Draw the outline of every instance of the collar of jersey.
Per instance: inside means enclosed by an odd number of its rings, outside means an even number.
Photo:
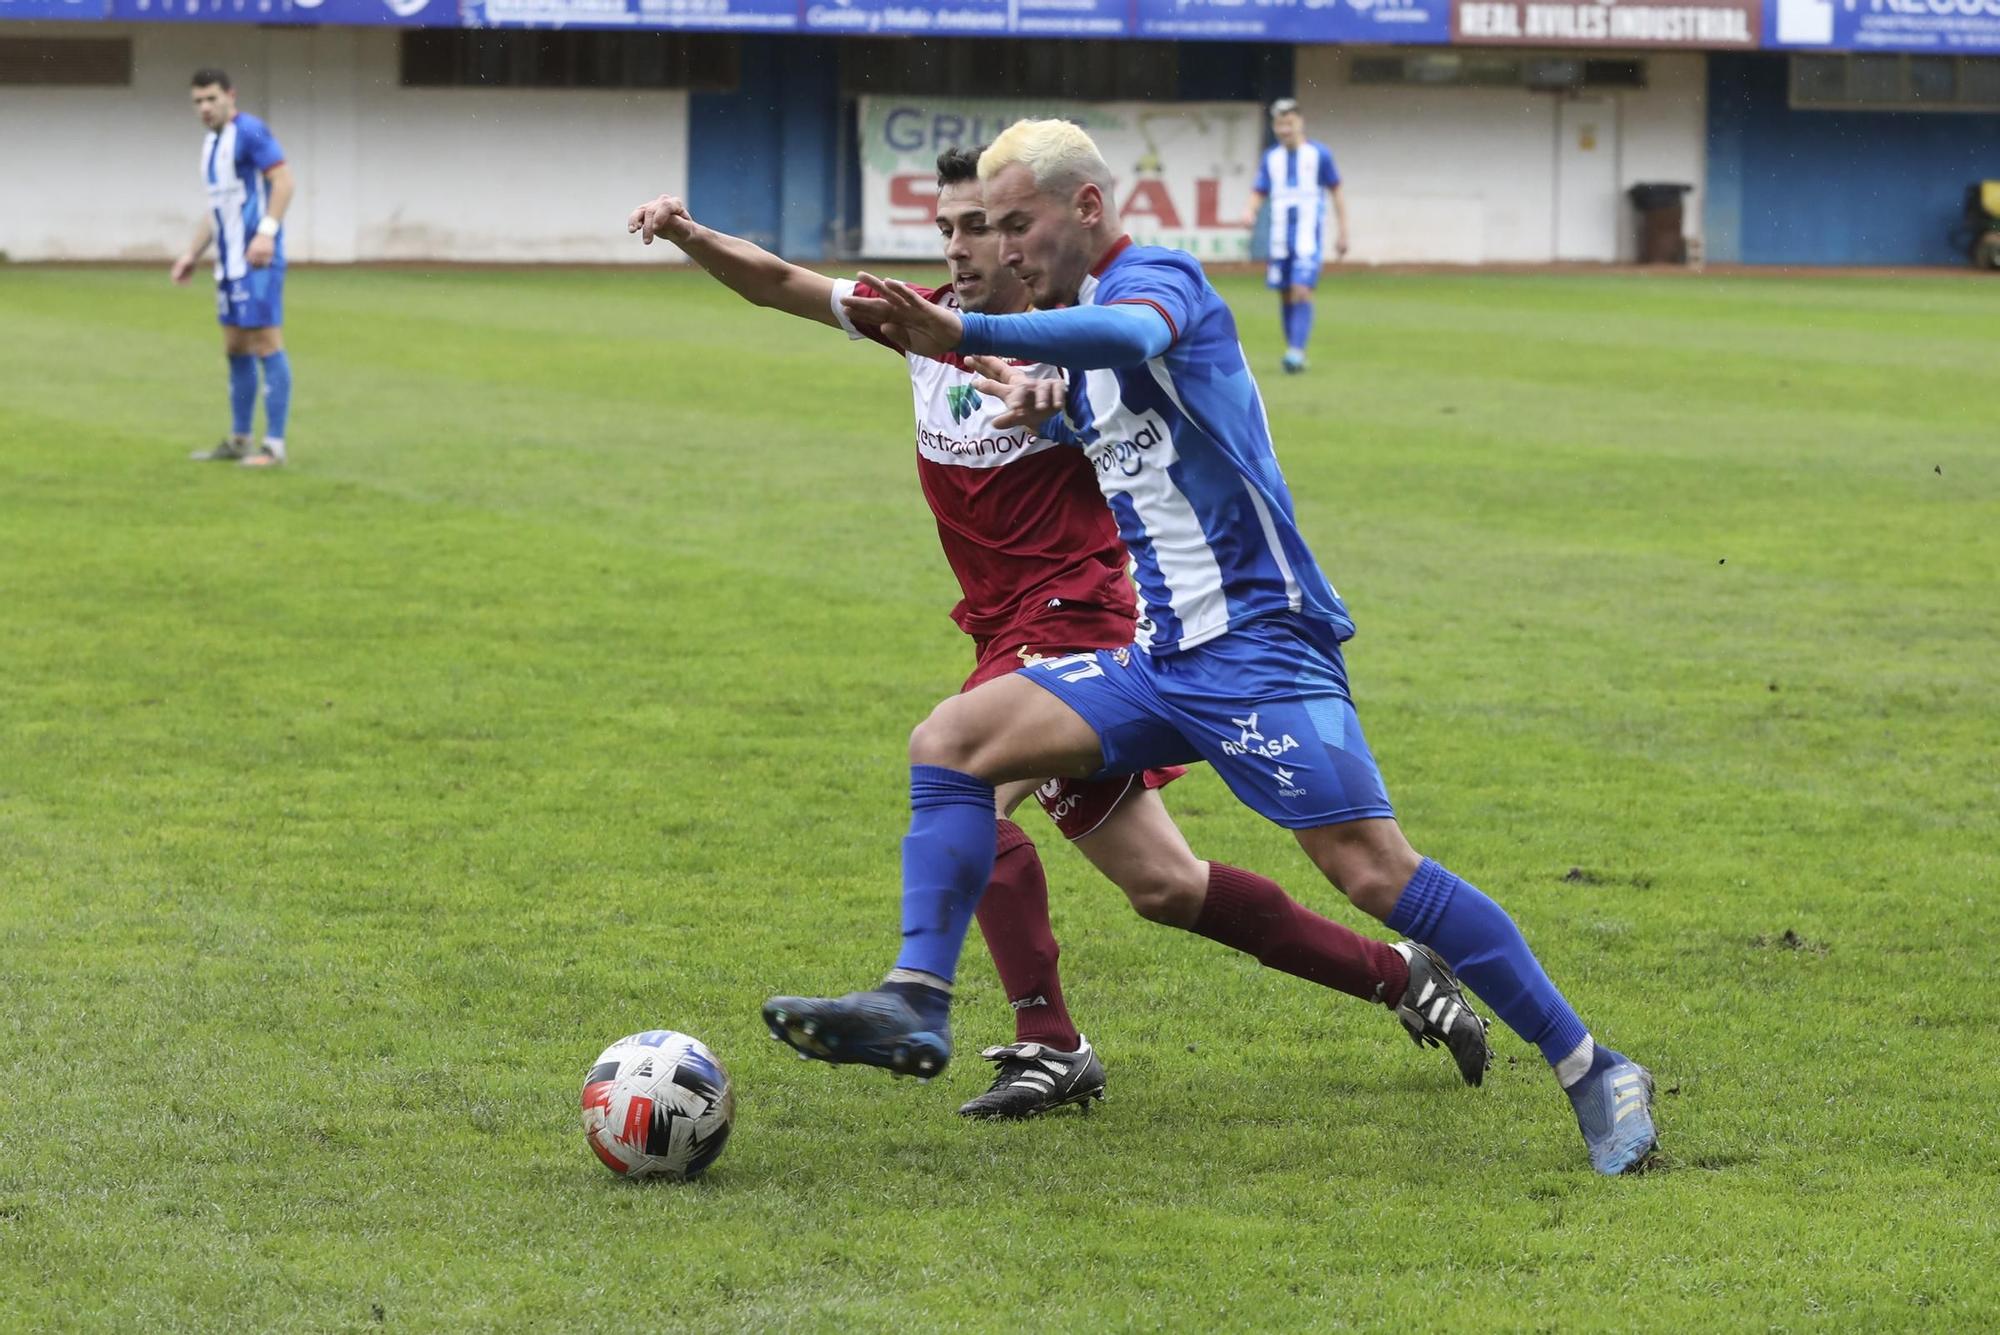
[[[1121,236],[1119,240],[1112,245],[1089,271],[1091,277],[1100,277],[1133,242],[1129,234]]]

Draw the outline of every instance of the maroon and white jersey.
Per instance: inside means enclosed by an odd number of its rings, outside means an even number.
[[[1049,612],[1072,606],[1097,607],[1135,619],[1137,601],[1127,572],[1128,557],[1091,465],[1082,451],[1044,439],[1025,427],[1001,429],[992,425],[1004,406],[974,387],[975,375],[955,353],[938,360],[910,353],[873,325],[853,322],[840,303],[847,294],[876,295],[867,285],[841,280],[834,285],[833,310],[851,339],[870,339],[905,357],[915,406],[917,464],[923,492],[935,518],[943,550],[964,594],[950,615],[966,634],[985,638]],[[923,293],[928,300],[957,309],[956,295],[948,285]],[[1030,377],[1060,378],[1054,367],[1027,366]]]

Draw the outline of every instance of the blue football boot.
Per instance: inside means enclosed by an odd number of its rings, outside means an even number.
[[[904,995],[893,990],[879,989],[833,998],[772,997],[763,1005],[763,1017],[773,1037],[788,1044],[803,1057],[838,1064],[862,1064],[884,1068],[897,1075],[928,1079],[943,1071],[952,1057],[948,1022],[925,1020]]]
[[[1651,1114],[1653,1079],[1649,1071],[1614,1051],[1600,1048],[1597,1068],[1566,1089],[1576,1114],[1595,1171],[1612,1177],[1640,1168],[1657,1147],[1658,1136]]]

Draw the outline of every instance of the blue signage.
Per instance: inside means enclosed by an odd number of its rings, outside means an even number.
[[[108,17],[109,0],[0,0],[0,21],[13,19],[38,20],[97,21]]]
[[[1122,37],[1131,34],[1127,0],[1014,0],[1014,21],[1010,31],[1017,34],[1086,37]]]
[[[2000,0],[1765,0],[1765,46],[1791,50],[1878,51],[1950,53],[2000,53]]]
[[[804,30],[855,35],[1003,35],[1010,31],[1011,0],[803,0]]]
[[[801,27],[797,0],[458,0],[466,27],[601,28],[627,28],[645,30],[794,31]]]
[[[267,24],[321,24],[343,26],[459,26],[458,0],[111,0],[112,17],[121,20],[262,23]]]
[[[1450,41],[1450,0],[1136,0],[1136,25],[1132,36],[1184,40],[1233,40],[1307,42],[1441,44]]]
[[[914,0],[803,0],[804,27],[807,31],[864,35],[1000,35],[1121,38],[1130,35],[1129,0]]]

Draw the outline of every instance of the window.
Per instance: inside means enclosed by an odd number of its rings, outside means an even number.
[[[130,86],[133,61],[130,38],[11,37],[0,37],[0,86]]]
[[[1363,85],[1401,85],[1435,87],[1494,87],[1557,91],[1590,88],[1619,88],[1642,89],[1646,86],[1646,62],[1636,59],[1597,59],[1539,54],[1518,55],[1469,51],[1432,51],[1423,53],[1357,56],[1349,69],[1349,83]]]
[[[1104,42],[992,39],[860,39],[841,42],[843,91],[850,94],[958,96],[973,88],[982,97],[1039,97],[1084,100],[1152,99],[1179,87],[1181,47],[1173,42]]]
[[[1957,62],[1957,95],[1960,103],[1989,108],[2000,107],[2000,59],[1965,59]]]
[[[739,66],[738,42],[731,35],[589,30],[412,29],[401,34],[401,84],[410,87],[546,88],[623,90],[680,88],[707,91],[729,91],[737,86]]]
[[[1871,54],[1855,56],[1823,55],[1791,57],[1789,72],[1790,106],[1810,110],[1884,110],[1993,111],[2000,108],[2000,59],[1952,56]]]

